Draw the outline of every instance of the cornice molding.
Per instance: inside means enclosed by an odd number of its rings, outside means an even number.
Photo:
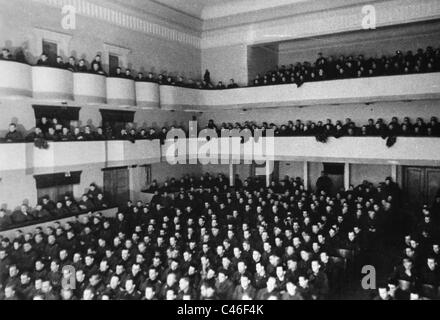
[[[236,27],[222,28],[224,29],[203,32],[201,48],[204,49],[242,44],[252,45],[256,44],[271,43],[311,37],[321,35],[325,35],[362,30],[362,3],[356,5],[341,7],[330,10],[304,13],[274,20],[252,23]],[[377,28],[408,23],[440,19],[440,1],[434,0],[413,1],[409,0],[391,0],[387,1],[377,0],[369,3],[375,6],[377,18]]]
[[[128,13],[112,8],[105,7],[86,0],[32,0],[32,2],[47,5],[52,7],[61,8],[66,5],[70,5],[76,8],[76,13],[79,15],[94,19],[98,19],[117,26],[123,28],[151,35],[171,41],[177,42],[197,48],[200,48],[201,39],[197,36],[149,21],[135,14]]]

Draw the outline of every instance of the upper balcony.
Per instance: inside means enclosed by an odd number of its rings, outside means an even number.
[[[31,143],[22,143],[0,144],[0,172],[13,171],[25,171],[32,174],[47,174],[57,172],[65,172],[92,166],[102,168],[120,166],[143,165],[158,162],[160,161],[160,140],[138,140],[134,143],[127,141],[113,140],[111,141],[62,142],[51,142],[48,149],[38,149]]]
[[[32,78],[32,67],[27,64],[17,62],[0,60],[0,72],[3,76],[0,77],[0,97],[8,97],[12,98],[21,97],[32,97],[33,93]]]
[[[440,72],[432,73],[374,77],[312,82],[307,82],[298,88],[295,84],[241,88],[225,90],[203,90],[161,85],[149,82],[136,82],[130,79],[110,77],[87,73],[74,73],[63,69],[41,66],[31,66],[21,63],[10,61],[0,61],[0,73],[9,75],[0,79],[0,98],[33,97],[40,100],[71,101],[87,104],[107,104],[121,106],[137,106],[143,108],[173,110],[197,111],[227,109],[259,108],[293,106],[302,106],[330,104],[359,103],[436,99],[440,99]]]

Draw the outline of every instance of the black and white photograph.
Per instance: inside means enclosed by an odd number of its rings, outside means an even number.
[[[274,318],[282,307],[293,308],[310,299],[312,304],[325,300],[440,300],[440,0],[0,0],[0,306],[9,300],[88,301],[142,300],[158,312],[176,319],[241,318]]]

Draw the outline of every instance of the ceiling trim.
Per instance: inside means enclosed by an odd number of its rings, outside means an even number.
[[[143,17],[133,14],[124,12],[113,8],[109,8],[86,0],[32,0],[32,2],[47,5],[52,7],[61,8],[67,5],[71,5],[75,8],[78,15],[101,20],[119,27],[151,35],[171,41],[177,42],[194,47],[200,48],[201,38],[195,35],[155,23],[148,21]]]
[[[202,49],[237,45],[241,44],[252,45],[271,43],[308,38],[321,35],[328,35],[340,33],[358,31],[362,30],[362,19],[363,21],[362,5],[358,4],[350,7],[341,7],[336,9],[302,14],[260,23],[261,22],[251,23],[243,26],[226,28],[219,30],[202,32]],[[377,28],[386,27],[388,26],[440,19],[440,1],[436,0],[427,0],[414,2],[409,0],[389,0],[387,1],[380,0],[372,2],[376,10],[377,20]]]

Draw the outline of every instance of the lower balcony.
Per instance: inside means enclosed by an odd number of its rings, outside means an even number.
[[[31,143],[0,144],[0,172],[15,171],[25,171],[29,174],[45,174],[57,172],[66,172],[91,166],[103,168],[109,167],[122,166],[141,165],[153,163],[160,161],[160,143],[157,139],[152,141],[146,140],[138,140],[133,143],[129,141],[118,141],[113,141],[62,142],[51,142],[48,149],[38,149]]]

